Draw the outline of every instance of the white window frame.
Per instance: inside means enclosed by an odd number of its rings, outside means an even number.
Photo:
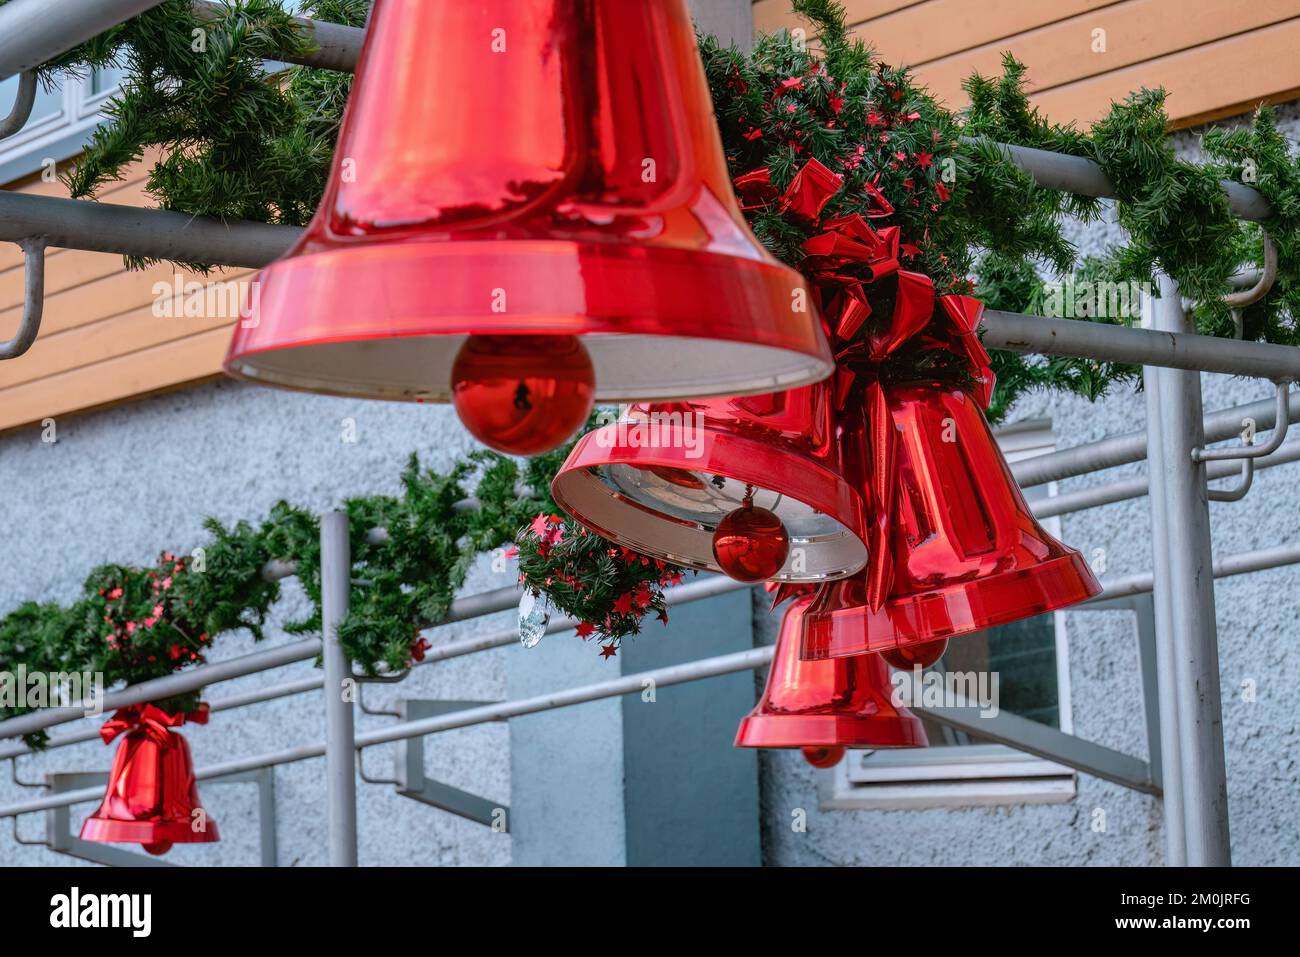
[[[1076,794],[1076,774],[1071,768],[998,744],[989,743],[937,748],[913,749],[850,750],[836,767],[818,772],[819,802],[823,809],[897,809],[1070,802]],[[1055,451],[1056,445],[1049,418],[1020,422],[996,431],[998,443],[1009,463]],[[1062,612],[1054,613],[1059,721],[1060,731],[1073,734],[1068,635]],[[1059,537],[1059,518],[1051,517],[1041,523],[1050,533]],[[1047,485],[1047,495],[1055,494],[1055,483]]]
[[[60,78],[62,85],[62,105],[57,113],[30,123],[17,133],[0,141],[0,186],[40,171],[51,162],[57,163],[80,153],[88,143],[92,133],[103,121],[102,110],[116,90],[116,85],[98,93],[93,92],[93,76],[63,74]],[[0,107],[0,112],[7,114],[12,102],[6,100]]]

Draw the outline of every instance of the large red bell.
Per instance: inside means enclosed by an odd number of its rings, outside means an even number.
[[[892,467],[876,471],[876,483],[894,487],[870,489],[883,516],[880,554],[872,555],[866,572],[821,589],[806,617],[802,651],[804,658],[819,659],[900,649],[1000,625],[1075,604],[1101,593],[1101,587],[1080,554],[1051,537],[1034,518],[1003,457],[978,403],[963,390],[928,383],[879,389],[881,408],[866,410],[881,420],[876,429],[893,430],[896,452]]]
[[[840,428],[829,383],[820,384],[773,394],[633,407],[621,420],[582,436],[552,483],[552,493],[557,503],[582,524],[621,545],[673,563],[712,571],[722,570],[714,550],[715,532],[724,519],[751,500],[755,507],[774,512],[790,540],[787,556],[771,580],[815,583],[858,571],[866,561],[862,497],[843,475]]]
[[[826,661],[800,660],[800,644],[812,598],[806,597],[795,600],[785,611],[764,693],[754,710],[741,721],[735,740],[736,747],[803,748],[810,762],[831,764],[838,748],[900,748],[929,746],[921,721],[907,709],[893,704],[888,665],[876,654]]]
[[[97,811],[83,823],[80,837],[91,842],[140,843],[149,854],[162,854],[178,843],[206,843],[220,840],[216,824],[200,804],[192,759],[186,739],[173,728],[187,720],[206,723],[206,706],[189,715],[168,713],[152,705],[139,705],[119,710],[100,732],[106,743],[121,735],[103,802]]]
[[[516,386],[551,376],[557,355],[569,356],[557,391],[565,408],[591,398],[578,381],[588,354],[598,400],[630,401],[757,393],[815,382],[830,374],[834,362],[803,278],[765,252],[746,226],[732,190],[685,0],[477,0],[473,2],[376,0],[325,196],[305,234],[285,257],[260,272],[248,318],[237,327],[224,366],[231,375],[270,385],[378,399],[447,401],[452,398],[453,365],[471,337],[484,361],[477,374],[519,378],[504,394],[523,420],[538,412]],[[533,367],[521,373],[502,336],[558,337],[565,346],[537,351]],[[503,387],[494,381],[483,393],[499,407]],[[508,432],[507,412],[494,408],[495,428]]]

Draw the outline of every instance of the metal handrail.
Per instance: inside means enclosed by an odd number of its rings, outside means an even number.
[[[29,119],[34,106],[37,89],[37,73],[33,70],[21,72],[14,103],[8,116],[0,120],[0,139],[5,139],[15,134],[23,128]]]
[[[663,687],[763,667],[770,662],[775,647],[766,646],[746,651],[717,656],[535,696],[459,710],[432,717],[394,724],[355,735],[355,747],[361,749],[461,728],[643,691],[647,681]],[[324,743],[316,742],[243,758],[234,759],[197,769],[196,776],[199,780],[321,757],[326,752]],[[1214,563],[1213,570],[1216,579],[1300,563],[1300,543],[1253,551],[1227,557]],[[0,806],[0,818],[41,811],[97,799],[102,796],[102,788],[87,788]],[[1148,572],[1105,581],[1103,592],[1088,604],[1146,593],[1153,589],[1153,576]],[[734,587],[750,587],[732,582]]]
[[[19,327],[11,338],[0,343],[0,361],[21,357],[31,348],[39,333],[43,316],[45,273],[45,244],[42,240],[29,238],[18,242],[24,253],[24,305]]]

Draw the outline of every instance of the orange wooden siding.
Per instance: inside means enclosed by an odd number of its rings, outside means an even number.
[[[41,332],[28,354],[0,363],[0,431],[176,387],[218,375],[234,319],[162,318],[154,315],[155,283],[173,285],[178,271],[168,263],[139,271],[126,271],[121,256],[52,248],[46,254],[46,295]],[[23,259],[16,245],[0,244],[0,339],[13,335],[23,310]],[[108,203],[141,206],[154,205],[142,189],[147,165],[134,166],[124,181],[105,190],[99,198]],[[20,192],[40,195],[67,196],[63,186],[34,177],[8,187]],[[202,276],[180,271],[181,282],[226,281],[251,277],[249,269]]]
[[[1258,103],[1292,100],[1300,89],[1300,0],[942,0],[844,0],[855,34],[872,44],[887,62],[911,66],[936,96],[954,108],[967,102],[959,84],[971,73],[997,74],[1002,52],[1008,49],[1028,65],[1032,101],[1054,120],[1087,123],[1103,114],[1111,101],[1141,87],[1164,86],[1169,93],[1168,110],[1175,127],[1248,111]],[[797,25],[786,0],[755,0],[755,29],[768,31]],[[1104,50],[1093,50],[1099,32],[1104,30]]]

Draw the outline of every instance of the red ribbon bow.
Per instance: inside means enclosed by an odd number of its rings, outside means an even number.
[[[206,724],[209,718],[209,705],[202,702],[195,711],[170,713],[152,704],[132,705],[118,710],[100,729],[100,735],[105,744],[110,744],[118,735],[139,729],[160,745],[166,741],[171,728],[187,723]]]
[[[763,587],[767,592],[773,596],[769,611],[773,610],[786,600],[803,597],[814,593],[818,586],[808,583],[774,582],[766,582]]]
[[[867,377],[863,411],[866,418],[866,497],[871,517],[868,529],[868,602],[874,611],[883,604],[893,585],[892,531],[897,492],[896,465],[898,439],[880,376],[881,368],[900,347],[923,333],[922,343],[963,357],[970,369],[976,399],[987,409],[995,382],[988,355],[976,335],[984,304],[964,294],[937,296],[929,276],[900,268],[900,228],[892,226],[876,230],[866,220],[892,214],[894,209],[873,184],[866,184],[870,211],[821,221],[822,213],[845,181],[815,159],[809,160],[778,199],[765,167],[740,177],[734,182],[744,210],[751,210],[776,202],[781,210],[815,223],[822,229],[805,242],[802,271],[809,276],[828,335],[837,343],[835,399],[842,410],[859,375]],[[880,319],[865,341],[855,338],[872,312],[865,287],[895,276],[896,286],[892,315]],[[786,586],[777,587],[773,606],[800,592]]]
[[[879,368],[897,348],[925,330],[925,342],[965,357],[974,369],[975,396],[987,408],[994,382],[988,356],[975,334],[984,306],[977,298],[959,295],[938,296],[936,311],[931,281],[923,275],[901,271],[892,316],[863,343],[852,344],[838,353],[837,392],[842,404],[859,372],[868,376],[864,397],[866,471],[865,494],[869,517],[867,546],[869,555],[867,598],[871,610],[878,610],[890,594],[894,580],[893,527],[898,491],[897,471],[898,435],[890,412],[886,387],[879,377]]]

